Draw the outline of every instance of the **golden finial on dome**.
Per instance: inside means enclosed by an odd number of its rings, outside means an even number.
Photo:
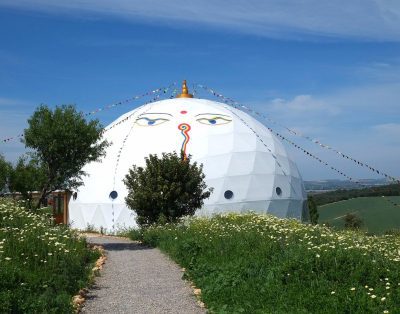
[[[182,93],[176,96],[178,98],[193,98],[193,95],[191,94],[189,94],[186,82],[186,80],[183,80],[182,89]]]

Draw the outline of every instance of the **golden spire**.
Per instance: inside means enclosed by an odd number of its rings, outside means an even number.
[[[176,96],[178,98],[193,98],[193,95],[191,94],[189,94],[188,89],[186,84],[186,80],[184,80],[182,86],[182,93]]]

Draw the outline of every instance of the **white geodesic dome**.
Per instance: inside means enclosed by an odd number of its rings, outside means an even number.
[[[78,190],[76,199],[72,198],[69,204],[69,220],[73,227],[83,229],[90,225],[96,228],[102,227],[110,231],[125,227],[132,227],[136,225],[134,212],[127,207],[124,200],[127,194],[123,179],[133,165],[144,166],[146,157],[150,154],[185,150],[186,153],[192,155],[192,160],[202,163],[207,185],[215,189],[202,208],[197,211],[196,215],[208,215],[224,212],[241,212],[252,211],[272,214],[279,217],[287,217],[302,220],[306,219],[305,201],[306,197],[301,177],[295,164],[289,157],[281,142],[262,124],[247,114],[222,103],[202,99],[188,98],[176,98],[147,104],[129,112],[117,119],[107,127],[103,137],[112,143],[108,148],[105,156],[101,161],[88,164],[82,169],[89,175],[84,178],[84,185]]]

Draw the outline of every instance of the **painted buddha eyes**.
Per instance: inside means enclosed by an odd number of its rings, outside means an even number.
[[[160,118],[153,118],[155,119],[144,117],[140,118],[139,117],[136,121],[137,124],[141,126],[153,126],[161,124],[170,120],[166,119]]]
[[[168,121],[169,121],[172,116],[172,115],[165,113],[148,113],[140,115],[136,120],[135,123],[139,125],[140,126],[154,126],[159,125]]]
[[[226,115],[218,114],[200,114],[195,117],[198,119],[196,119],[199,123],[207,125],[220,125],[229,123],[232,121],[230,117]]]
[[[156,126],[164,123],[169,121],[174,117],[170,114],[164,113],[144,113],[138,117],[135,121],[136,124],[140,126]],[[205,113],[207,114],[199,114],[195,116],[196,121],[202,124],[214,126],[215,125],[221,125],[226,124],[232,122],[231,117],[221,114]]]

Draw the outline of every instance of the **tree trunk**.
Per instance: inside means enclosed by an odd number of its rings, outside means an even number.
[[[44,202],[46,198],[46,196],[52,191],[48,191],[50,183],[50,181],[48,181],[44,186],[42,189],[41,194],[41,195],[37,204],[36,209],[39,209]]]

